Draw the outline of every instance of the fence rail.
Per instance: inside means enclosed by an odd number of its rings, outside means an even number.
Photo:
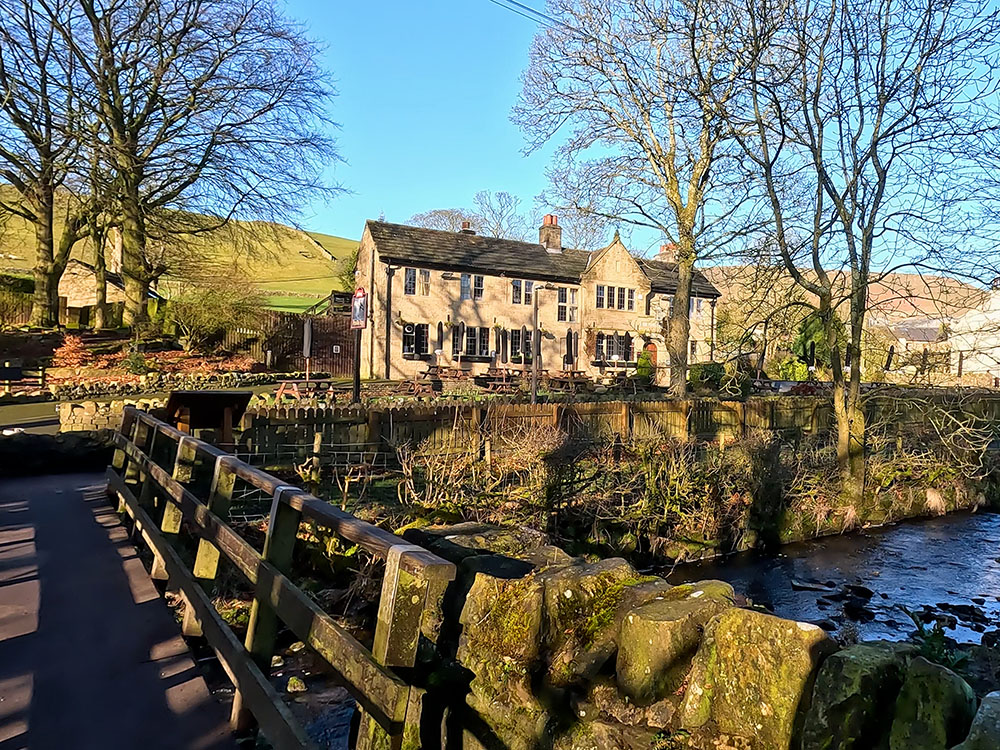
[[[115,439],[116,451],[107,475],[109,492],[119,500],[119,510],[134,519],[134,535],[142,538],[155,556],[151,576],[179,589],[186,604],[183,628],[186,635],[203,635],[214,650],[236,689],[232,719],[236,728],[256,724],[277,750],[315,747],[267,679],[280,622],[330,664],[363,709],[357,748],[417,746],[420,719],[415,690],[394,669],[414,666],[420,637],[436,641],[444,590],[455,575],[454,565],[415,545],[359,519],[141,411],[128,406]],[[301,520],[308,519],[386,562],[372,650],[357,641],[290,580],[291,560]],[[242,645],[215,608],[209,591],[221,558],[232,564],[255,590],[247,636]],[[225,523],[237,482],[245,483],[273,497],[263,552],[259,552]],[[183,523],[198,537],[194,565],[187,565],[177,546]]]

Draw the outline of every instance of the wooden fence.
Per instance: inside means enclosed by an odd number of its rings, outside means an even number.
[[[471,446],[499,448],[539,428],[557,428],[576,440],[602,440],[647,435],[728,442],[756,430],[779,432],[792,439],[826,430],[833,424],[830,400],[812,397],[752,398],[745,402],[709,399],[629,401],[604,401],[537,404],[496,403],[473,405],[424,405],[393,408],[332,408],[274,407],[245,414],[236,451],[258,462],[286,466],[315,454],[314,447],[319,445],[321,462],[334,465],[381,464],[393,461],[396,447],[407,444],[432,451],[465,451]]]
[[[828,432],[835,424],[831,399],[823,397],[752,397],[744,401],[725,401],[714,399],[568,402],[534,405],[513,403],[421,405],[392,408],[333,408],[273,407],[246,414],[243,421],[237,451],[260,461],[286,466],[318,454],[324,465],[384,464],[393,460],[396,447],[407,444],[431,451],[464,451],[473,446],[483,449],[488,444],[494,451],[539,427],[554,427],[576,440],[600,440],[646,436],[729,442],[757,431],[773,432],[792,442]],[[868,420],[879,429],[916,436],[933,434],[935,414],[945,430],[958,401],[936,396],[929,398],[873,398],[868,401]],[[961,409],[973,408],[980,425],[992,425],[1000,435],[1000,394],[985,394],[970,402],[966,396]]]
[[[6,327],[15,327],[29,324],[32,305],[32,299],[30,295],[0,289],[0,330]]]
[[[119,510],[134,519],[133,537],[141,537],[154,554],[152,576],[180,590],[186,604],[183,628],[186,635],[203,635],[213,648],[236,689],[232,718],[237,727],[256,723],[276,750],[315,747],[268,679],[279,621],[316,652],[338,673],[363,710],[357,747],[419,747],[420,691],[400,677],[395,668],[414,667],[420,637],[436,642],[444,591],[455,576],[454,565],[386,531],[373,526],[210,445],[129,406],[116,439],[116,452],[107,476],[109,492],[118,498]],[[290,578],[293,551],[303,517],[360,547],[386,563],[373,646],[369,651],[325,613]],[[256,589],[245,644],[241,644],[214,606],[208,591],[223,558]],[[254,548],[226,524],[230,503],[239,484],[251,486],[272,496],[271,513],[262,552]],[[181,555],[181,531],[195,535],[197,548],[192,566]]]

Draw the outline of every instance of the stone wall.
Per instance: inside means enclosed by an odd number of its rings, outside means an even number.
[[[166,399],[115,400],[104,402],[87,401],[78,403],[64,403],[59,405],[60,432],[98,432],[106,430],[117,430],[120,426],[125,405],[134,406],[144,410],[165,407]]]
[[[635,750],[653,748],[712,750],[842,750],[877,747],[892,750],[944,750],[964,741],[962,750],[1000,747],[1000,692],[979,697],[956,672],[922,657],[917,645],[876,642],[843,648],[816,624],[782,619],[754,606],[724,582],[710,581],[672,586],[659,577],[641,575],[621,558],[590,562],[548,545],[541,533],[472,524],[409,530],[404,536],[457,563],[459,576],[446,602],[437,658],[446,665],[428,681],[448,708],[441,745],[472,750],[501,747],[511,750]]]

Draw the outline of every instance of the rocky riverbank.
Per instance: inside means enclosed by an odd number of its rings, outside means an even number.
[[[446,664],[430,684],[444,684],[445,723],[466,748],[597,750],[616,748],[679,748],[765,750],[877,747],[944,750],[964,741],[963,750],[999,747],[997,675],[984,666],[998,653],[987,645],[975,660],[980,671],[972,682],[960,676],[960,653],[940,646],[933,634],[908,644],[878,642],[844,645],[814,623],[783,619],[763,610],[724,582],[708,580],[673,586],[660,577],[642,575],[621,558],[589,562],[547,544],[543,535],[475,524],[407,531],[407,537],[456,562],[460,576],[446,604],[438,654]],[[867,591],[836,589],[842,594],[868,601]]]

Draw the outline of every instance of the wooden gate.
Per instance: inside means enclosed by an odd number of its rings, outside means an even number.
[[[272,369],[301,372],[306,369],[302,349],[306,315],[269,310],[259,330],[234,330],[226,333],[223,344],[226,348],[245,352],[260,362],[269,362]],[[351,377],[353,370],[355,336],[350,328],[350,316],[342,312],[332,312],[313,317],[313,339],[311,369],[315,372],[329,373],[334,377]]]
[[[421,637],[436,643],[445,588],[455,577],[455,566],[422,548],[359,519],[141,411],[128,406],[115,439],[116,450],[107,474],[109,494],[117,498],[119,510],[134,521],[133,538],[145,540],[154,557],[151,576],[180,591],[185,603],[184,634],[206,637],[236,689],[233,707],[233,725],[246,726],[251,718],[276,750],[296,750],[316,747],[268,679],[279,623],[283,623],[335,670],[363,710],[356,748],[419,748],[421,716],[420,690],[403,679],[395,669],[414,667]],[[291,580],[293,554],[301,521],[306,520],[383,561],[385,570],[371,651],[340,626]],[[234,568],[255,590],[246,641],[242,645],[215,607],[209,592],[221,559]],[[230,503],[240,487],[260,491],[272,498],[270,518],[262,551],[258,551],[226,524]]]

